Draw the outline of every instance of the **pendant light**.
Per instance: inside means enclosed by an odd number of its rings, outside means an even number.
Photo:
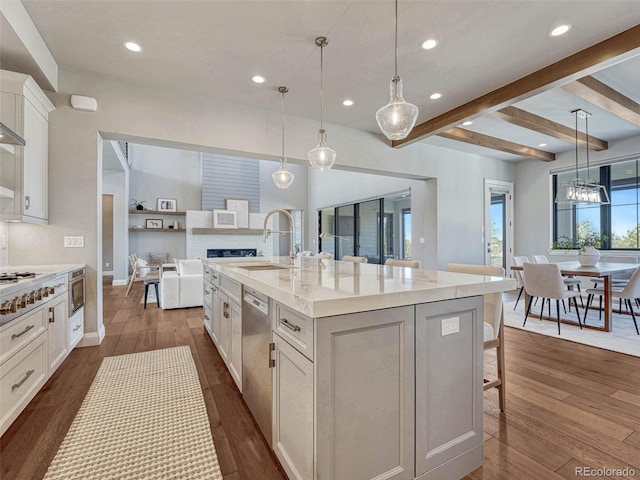
[[[592,206],[610,204],[610,200],[608,194],[604,185],[600,185],[597,181],[591,181],[590,176],[588,118],[592,115],[581,109],[577,109],[570,112],[575,115],[575,134],[576,138],[575,149],[575,165],[576,177],[568,182],[560,185],[556,196],[555,203],[575,205],[585,205]],[[587,180],[579,177],[578,160],[578,118],[585,119],[586,151],[586,160]]]
[[[403,97],[403,89],[402,80],[398,73],[398,0],[395,0],[395,73],[390,82],[390,101],[376,112],[376,119],[379,126],[386,137],[391,140],[402,140],[408,136],[415,124],[418,114],[418,108],[414,105],[405,101]]]
[[[308,152],[308,158],[310,163],[313,168],[319,171],[325,171],[329,169],[334,165],[336,157],[336,152],[327,146],[326,133],[323,127],[323,49],[328,43],[327,37],[317,37],[314,42],[320,49],[320,95],[321,101],[320,120],[319,141],[315,148]]]
[[[288,88],[284,86],[280,86],[278,89],[282,96],[282,154],[280,160],[280,168],[272,174],[273,181],[278,188],[283,189],[288,189],[294,181],[294,174],[287,169],[287,160],[285,154],[285,127],[284,104],[284,95],[288,92]]]

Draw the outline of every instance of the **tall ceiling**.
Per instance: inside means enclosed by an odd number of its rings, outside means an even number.
[[[394,1],[336,1],[314,0],[269,1],[111,0],[23,0],[23,4],[60,68],[87,70],[133,82],[226,99],[261,109],[280,110],[279,84],[288,86],[286,113],[312,119],[319,119],[319,49],[313,41],[318,36],[327,36],[330,44],[324,49],[325,122],[378,133],[374,112],[388,101],[389,81],[393,73]],[[405,97],[420,108],[418,124],[426,121],[639,24],[640,4],[639,0],[517,1],[399,1],[399,72],[404,81]],[[527,96],[513,105],[519,109],[573,128],[575,120],[570,111],[580,107],[593,114],[589,126],[591,135],[609,141],[640,134],[640,125],[623,119],[578,97],[575,93],[558,87]],[[547,142],[543,150],[556,153],[573,148],[572,144],[485,114],[465,129],[531,147]],[[640,54],[640,47],[623,61],[591,75],[628,98],[640,103]],[[518,160],[521,156],[433,135],[420,141],[501,159]],[[0,59],[3,65],[20,66],[20,51],[2,46]],[[561,37],[550,37],[549,30],[562,23],[572,24],[572,29]],[[145,50],[139,55],[122,48],[125,40],[137,41]],[[422,50],[421,42],[432,37],[440,42],[434,50]],[[254,84],[250,78],[258,73],[267,79],[263,85]],[[349,98],[355,102],[352,107],[343,107],[342,100]],[[429,98],[434,91],[443,94],[438,101]]]

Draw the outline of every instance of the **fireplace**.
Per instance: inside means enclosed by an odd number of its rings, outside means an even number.
[[[207,249],[207,258],[228,257],[236,257],[257,256],[257,249]]]

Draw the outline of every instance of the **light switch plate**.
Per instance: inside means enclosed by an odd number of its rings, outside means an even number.
[[[451,317],[453,318],[441,319],[441,336],[445,336],[457,333],[460,331],[459,324],[459,317]]]
[[[83,248],[84,246],[84,237],[82,236],[64,236],[64,248]]]

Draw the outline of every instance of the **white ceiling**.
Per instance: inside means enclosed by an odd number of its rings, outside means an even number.
[[[325,122],[378,133],[374,112],[388,100],[388,85],[393,72],[393,1],[327,1],[323,0],[259,1],[174,1],[23,0],[24,6],[61,68],[88,70],[134,82],[226,99],[258,108],[280,110],[279,85],[288,85],[286,113],[314,119],[319,117],[319,49],[314,43],[315,36],[326,35],[330,43],[325,49]],[[404,81],[406,99],[420,107],[418,124],[640,23],[640,4],[639,0],[547,1],[399,1],[399,72]],[[563,90],[554,90],[523,101],[515,106],[571,127],[575,123],[570,111],[579,107],[591,112],[590,133],[607,141],[640,133],[640,128],[589,105]],[[571,145],[485,116],[467,128],[530,146],[546,142],[546,150],[556,152],[572,149]],[[640,57],[593,75],[624,94],[640,102]],[[423,142],[509,160],[519,157],[432,136]],[[574,28],[562,37],[552,38],[547,33],[559,23],[570,23]],[[142,55],[128,52],[121,45],[126,40],[138,41],[144,48]],[[1,61],[6,65],[19,63],[14,52],[3,45]],[[428,51],[419,48],[423,40],[432,37],[439,39],[438,48]],[[253,84],[249,78],[259,73],[268,80],[262,85]],[[346,97],[355,100],[355,106],[346,109],[341,103]],[[428,97],[436,90],[444,96],[435,102]]]

